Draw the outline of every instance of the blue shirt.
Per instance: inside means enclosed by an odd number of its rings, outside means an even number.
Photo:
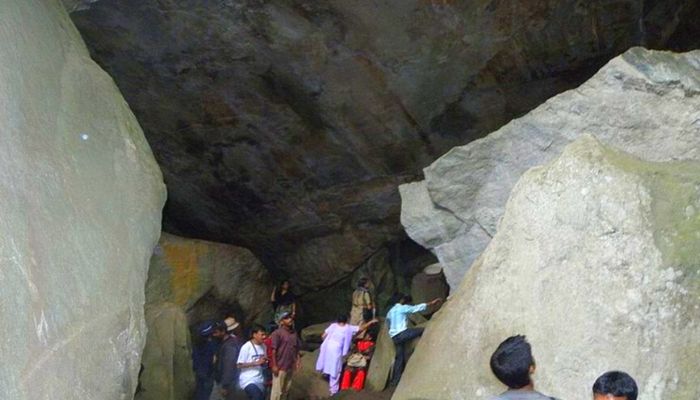
[[[408,316],[411,314],[427,310],[427,304],[423,303],[416,305],[406,305],[398,303],[392,307],[387,314],[387,318],[389,321],[389,328],[388,332],[391,337],[394,337],[408,328]]]

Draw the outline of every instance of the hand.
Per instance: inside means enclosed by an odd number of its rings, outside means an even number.
[[[259,365],[264,365],[267,361],[268,360],[264,357],[263,357],[256,360],[256,365],[261,366]]]
[[[433,306],[431,305],[436,305],[442,302],[442,299],[440,298],[435,298],[437,299],[433,299],[429,304],[429,305]]]
[[[272,368],[271,369],[274,376],[278,376],[279,372],[279,368],[276,366],[272,366]]]

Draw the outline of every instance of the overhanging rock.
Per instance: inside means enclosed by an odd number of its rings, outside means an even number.
[[[443,266],[449,285],[457,287],[468,268],[489,242],[495,233],[507,199],[514,184],[528,168],[548,162],[561,153],[563,147],[584,133],[594,133],[600,141],[650,161],[700,160],[700,51],[678,54],[634,48],[610,62],[587,82],[578,88],[556,96],[525,116],[510,123],[486,137],[453,149],[424,170],[425,181],[401,186],[402,206],[401,221],[410,237],[435,253]]]

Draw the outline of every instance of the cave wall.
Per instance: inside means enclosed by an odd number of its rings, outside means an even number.
[[[93,57],[115,78],[141,122],[163,171],[170,193],[163,220],[166,232],[239,245],[252,249],[269,269],[289,276],[303,292],[326,288],[341,276],[347,277],[376,251],[400,237],[398,184],[414,179],[426,165],[452,147],[483,136],[555,94],[580,84],[607,60],[636,43],[659,47],[697,45],[697,35],[693,35],[698,9],[693,0],[668,3],[637,0],[593,1],[467,1],[389,0],[368,2],[284,0],[266,1],[162,0],[66,0],[72,18],[88,43]]]
[[[144,313],[144,288],[150,254],[158,238],[165,195],[161,173],[135,118],[110,77],[93,60],[60,2],[48,0],[5,0],[0,10],[0,165],[0,202],[3,211],[0,220],[0,325],[4,326],[0,348],[0,398],[16,400],[43,399],[112,400],[132,398],[136,385],[145,336]]]

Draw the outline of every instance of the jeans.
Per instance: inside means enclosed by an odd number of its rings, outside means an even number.
[[[413,339],[419,337],[423,334],[424,328],[409,328],[392,337],[392,340],[394,344],[396,353],[392,375],[390,383],[390,386],[397,386],[405,367],[405,345]]]
[[[265,400],[265,394],[262,388],[255,384],[250,384],[243,389],[250,400]]]

